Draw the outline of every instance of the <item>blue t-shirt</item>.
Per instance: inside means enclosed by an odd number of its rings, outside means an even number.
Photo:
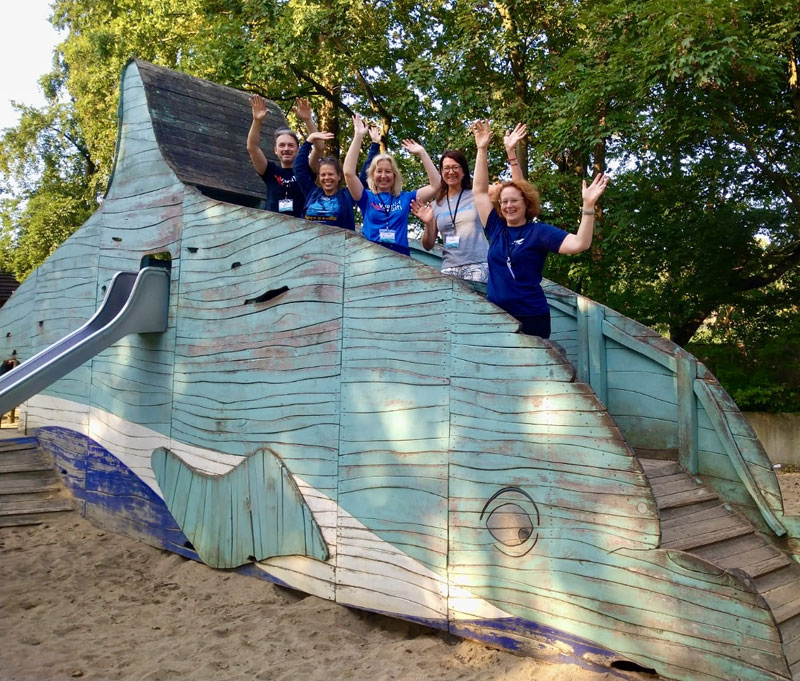
[[[362,213],[363,219],[362,235],[369,240],[375,242],[406,255],[409,255],[408,238],[408,222],[411,201],[415,199],[417,194],[417,190],[401,192],[398,196],[383,192],[377,194],[365,188],[360,199],[357,203]]]
[[[309,167],[308,161],[312,145],[305,141],[301,146],[294,163],[294,170],[297,180],[306,196],[302,217],[307,220],[318,222],[351,230],[355,230],[354,209],[354,202],[348,190],[344,189],[339,190],[332,196],[327,196],[322,189],[315,184],[314,177]]]
[[[304,194],[295,174],[294,168],[285,168],[269,160],[265,172],[261,177],[266,186],[266,211],[278,212],[296,217],[301,217],[305,200]],[[281,211],[282,203],[285,199],[287,203],[282,206],[286,208]]]
[[[549,308],[541,286],[542,271],[548,252],[557,252],[568,232],[554,226],[540,222],[529,222],[519,227],[509,227],[493,209],[488,218],[485,230],[490,243],[488,254],[489,275],[487,287],[487,299],[513,315],[522,316],[549,314]]]

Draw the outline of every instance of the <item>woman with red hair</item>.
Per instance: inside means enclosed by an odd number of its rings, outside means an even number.
[[[521,323],[521,332],[546,338],[550,337],[550,312],[541,284],[543,266],[548,253],[575,254],[588,250],[592,241],[596,203],[605,190],[610,178],[601,172],[588,186],[585,179],[582,184],[582,215],[577,233],[573,234],[537,220],[540,210],[539,193],[533,185],[523,180],[514,180],[502,183],[492,199],[489,194],[488,147],[492,134],[486,120],[476,122],[472,127],[477,147],[477,153],[473,186],[474,201],[489,240],[487,298],[517,318]]]

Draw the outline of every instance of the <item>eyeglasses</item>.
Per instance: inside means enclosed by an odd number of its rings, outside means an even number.
[[[524,201],[524,199],[520,198],[516,198],[514,199],[510,199],[500,200],[499,202],[499,206],[514,205],[525,202]]]
[[[450,172],[456,172],[462,169],[460,165],[455,165],[453,166],[444,166],[442,167],[442,171],[443,173]]]

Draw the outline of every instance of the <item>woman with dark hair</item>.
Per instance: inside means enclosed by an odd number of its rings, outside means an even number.
[[[348,189],[341,187],[343,173],[338,159],[332,156],[321,158],[318,162],[316,184],[309,163],[309,157],[315,142],[329,140],[334,137],[333,132],[312,132],[300,148],[294,161],[294,172],[305,196],[305,204],[301,216],[306,220],[319,222],[351,230],[355,229],[354,211],[355,203]],[[364,168],[370,163],[372,158],[380,152],[375,140],[376,133],[379,140],[380,132],[376,127],[369,130],[373,143],[370,148]]]
[[[441,235],[443,246],[441,273],[470,281],[486,282],[488,277],[487,255],[489,246],[483,231],[483,225],[475,208],[469,166],[463,152],[456,150],[447,150],[442,154],[439,164],[442,183],[434,204],[429,207],[414,201],[411,207],[412,212],[424,223],[425,229],[421,241],[425,250],[431,250],[436,242],[437,234]],[[526,135],[526,125],[518,124],[515,129],[507,134],[504,140],[514,179],[522,179],[522,173],[515,154],[516,145]]]
[[[601,173],[588,185],[583,179],[582,188],[582,215],[577,233],[573,234],[536,220],[539,214],[540,205],[538,192],[534,186],[523,180],[504,181],[492,199],[489,193],[487,152],[491,134],[487,121],[479,121],[472,126],[477,146],[477,152],[473,190],[476,208],[489,238],[487,299],[516,317],[521,323],[521,332],[546,338],[550,337],[550,312],[541,284],[543,266],[548,253],[575,254],[585,251],[590,247],[593,236],[595,205],[604,192],[610,177]]]
[[[403,179],[394,158],[387,154],[379,154],[370,163],[367,175],[367,188],[356,173],[357,160],[363,139],[369,129],[356,114],[353,118],[354,136],[344,161],[344,175],[350,194],[361,210],[363,218],[362,236],[405,255],[409,254],[407,230],[411,203],[414,199],[425,202],[431,200],[439,189],[441,178],[427,152],[419,143],[409,139],[403,140],[403,147],[421,160],[429,180],[429,184],[417,190],[402,191]]]

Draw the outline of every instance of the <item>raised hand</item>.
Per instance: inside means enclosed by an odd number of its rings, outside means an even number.
[[[410,153],[418,156],[422,155],[425,151],[423,146],[412,139],[404,139],[402,142],[402,146]]]
[[[420,202],[416,200],[412,200],[410,207],[411,213],[424,223],[427,223],[434,219],[434,211],[432,205],[429,203]]]
[[[487,119],[479,119],[470,126],[470,129],[473,133],[477,147],[480,148],[487,149],[492,136],[492,132],[489,127],[489,123]]]
[[[249,99],[251,107],[253,119],[263,122],[267,115],[268,111],[266,100],[262,97],[258,95],[251,95]]]
[[[586,179],[582,183],[582,195],[584,207],[589,209],[593,208],[597,201],[604,192],[611,178],[606,174],[599,173],[587,187]]]
[[[319,140],[330,140],[335,137],[334,133],[326,131],[318,131],[310,134],[306,137],[306,142],[312,143]]]
[[[376,126],[369,126],[369,135],[372,143],[380,143],[382,138],[382,132],[380,128]]]
[[[312,113],[310,105],[307,99],[298,97],[295,101],[293,109],[294,113],[303,121],[308,121],[312,117]]]
[[[518,123],[514,129],[507,132],[504,137],[504,145],[507,151],[512,152],[520,141],[525,138],[527,131],[526,123]]]
[[[354,135],[358,136],[362,138],[366,133],[367,135],[368,127],[363,121],[360,115],[356,114],[352,118]]]

